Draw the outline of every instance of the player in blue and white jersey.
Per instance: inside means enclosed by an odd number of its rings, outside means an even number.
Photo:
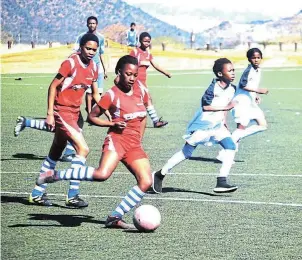
[[[138,34],[136,30],[135,29],[136,25],[133,21],[130,26],[130,28],[131,29],[127,30],[126,34],[127,46],[132,47],[137,47],[138,43]]]
[[[92,33],[96,35],[98,37],[99,41],[99,46],[96,54],[93,58],[98,67],[98,89],[100,94],[104,93],[103,92],[103,79],[107,79],[107,74],[103,59],[103,56],[105,47],[104,40],[104,36],[97,32],[98,19],[94,16],[91,16],[87,18],[87,22],[88,32],[84,32],[79,35],[76,40],[74,47],[74,52],[78,52],[80,46],[79,45],[81,39],[84,34],[88,33]],[[93,107],[94,103],[91,92],[91,88],[89,88],[86,92],[86,110],[88,114],[89,114]]]
[[[227,178],[231,169],[235,153],[236,148],[230,133],[225,124],[226,111],[230,110],[234,107],[234,103],[232,102],[235,92],[235,86],[231,83],[235,77],[235,73],[233,65],[229,59],[221,58],[216,60],[213,67],[213,71],[217,78],[214,79],[202,97],[201,102],[201,106],[198,110],[193,118],[188,125],[185,137],[183,137],[186,142],[181,151],[178,152],[171,157],[163,167],[162,169],[152,174],[153,178],[153,183],[152,187],[155,193],[160,193],[162,190],[162,182],[167,173],[174,167],[183,161],[191,157],[193,152],[199,144],[204,144],[212,140],[219,143],[225,150],[225,157],[217,179],[217,183],[214,192],[221,193],[232,192],[237,190],[237,186],[231,185],[227,183]]]
[[[236,91],[234,99],[237,103],[232,112],[234,119],[237,124],[237,128],[232,134],[232,138],[236,145],[238,151],[238,142],[243,138],[254,134],[260,132],[267,130],[267,124],[264,113],[258,105],[260,102],[260,98],[257,94],[268,94],[268,88],[260,88],[261,70],[259,66],[263,58],[262,53],[258,48],[253,48],[247,51],[247,57],[250,63],[241,76],[239,84]],[[224,151],[222,150],[217,157],[218,160],[222,160],[224,155]],[[256,120],[257,125],[248,126],[252,120]]]

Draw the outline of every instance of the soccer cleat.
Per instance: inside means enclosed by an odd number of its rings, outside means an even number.
[[[89,206],[88,205],[88,203],[84,201],[84,200],[80,198],[78,194],[77,195],[71,198],[68,198],[67,196],[66,202],[66,206],[77,208],[81,208]]]
[[[30,194],[29,201],[30,205],[31,204],[42,206],[52,206],[52,204],[50,200],[48,200],[46,193],[44,193],[40,196],[32,196],[32,194]]]
[[[135,229],[135,226],[131,224],[128,224],[123,220],[119,217],[115,216],[108,216],[105,223],[105,227],[107,228],[111,228],[126,229]]]
[[[66,162],[71,162],[75,156],[75,154],[65,154],[61,157],[61,161]]]
[[[26,126],[25,123],[26,119],[24,118],[26,117],[20,116],[19,115],[16,121],[16,125],[14,129],[14,134],[16,138],[20,133],[20,132],[24,130]]]
[[[41,185],[45,183],[52,183],[56,181],[57,181],[55,174],[57,172],[54,170],[50,170],[45,172],[41,174],[40,174],[36,181],[37,186],[38,185]]]
[[[154,128],[160,128],[168,124],[168,122],[163,120],[162,119],[161,117],[155,124],[154,122]]]
[[[228,184],[226,181],[226,177],[218,177],[217,180],[217,184],[215,188],[212,190],[216,193],[228,193],[236,191],[238,188],[237,186]]]
[[[165,176],[161,174],[161,170],[160,170],[156,172],[153,172],[152,175],[152,188],[155,193],[161,193],[162,191],[162,183]]]

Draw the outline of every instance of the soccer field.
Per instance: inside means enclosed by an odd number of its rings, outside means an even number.
[[[158,208],[162,216],[162,225],[153,233],[143,233],[129,231],[106,229],[103,224],[106,218],[135,183],[134,178],[121,163],[111,178],[103,183],[82,182],[81,187],[81,194],[89,203],[89,207],[82,210],[65,208],[65,196],[68,186],[68,182],[61,182],[49,185],[47,191],[54,207],[40,207],[27,204],[27,199],[33,187],[42,162],[49,150],[53,136],[49,133],[26,128],[17,138],[12,134],[17,116],[45,117],[48,87],[54,75],[50,74],[3,74],[1,81],[2,88],[1,139],[1,250],[2,260],[18,259],[22,260],[37,259],[81,259],[85,260],[106,259],[141,259],[145,260],[178,259],[259,259],[302,260],[302,134],[302,72],[301,68],[263,69],[261,86],[269,88],[269,94],[263,97],[261,107],[265,113],[269,127],[267,131],[247,138],[241,142],[230,177],[232,184],[237,184],[239,188],[236,192],[229,194],[216,194],[212,192],[220,166],[216,158],[220,146],[198,147],[191,158],[173,169],[173,173],[165,178],[163,194],[147,194],[141,204],[152,204]],[[200,99],[213,77],[212,71],[199,72],[197,71],[175,72],[171,79],[150,71],[148,82],[155,106],[159,115],[170,123],[163,129],[154,129],[149,118],[144,140],[144,147],[150,158],[152,169],[157,171],[177,151],[181,149],[184,143],[182,136],[185,132],[186,125],[200,105]],[[90,166],[97,166],[100,156],[100,150],[107,129],[84,125],[84,135],[91,150],[86,163]],[[70,163],[58,162],[57,169],[67,168]],[[105,88],[111,87],[114,75],[110,75]],[[127,223],[132,221],[133,211],[125,216]],[[229,116],[229,127],[234,130],[235,124]],[[235,84],[238,80],[242,71],[237,70]]]

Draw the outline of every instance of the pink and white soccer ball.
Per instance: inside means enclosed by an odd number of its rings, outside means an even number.
[[[139,207],[134,211],[133,220],[133,222],[135,226],[139,231],[144,232],[151,232],[158,228],[160,226],[161,220],[161,215],[158,209],[155,207],[151,205],[143,205]]]

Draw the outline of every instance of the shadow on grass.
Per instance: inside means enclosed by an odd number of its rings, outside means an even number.
[[[219,197],[223,196],[224,197],[228,197],[228,195],[224,194],[225,195],[219,194],[206,192],[190,190],[179,188],[169,187],[166,187],[162,188],[162,193],[183,192],[181,193],[191,193],[204,195],[211,196],[215,197],[215,196]],[[147,191],[148,194],[156,194],[152,189]]]
[[[95,220],[94,217],[85,215],[61,215],[41,214],[29,214],[29,220],[48,221],[55,221],[59,223],[57,224],[18,224],[7,226],[10,227],[14,227],[12,228],[19,227],[37,227],[35,226],[43,227],[41,226],[48,227],[74,227],[81,226],[82,223],[90,223],[104,225],[106,221]]]
[[[187,160],[199,161],[210,162],[217,163],[221,164],[221,161],[220,161],[215,158],[198,157],[193,157],[195,156],[191,157]],[[239,160],[235,160],[235,162],[243,162],[245,161]]]
[[[29,197],[21,197],[5,196],[1,195],[1,203],[17,203],[30,206],[39,207],[44,207],[46,206],[42,206],[29,203],[28,198]],[[55,207],[59,208],[72,209],[72,208],[66,206],[62,206],[58,204],[54,203],[51,204],[53,205],[48,207]]]
[[[12,155],[13,158],[5,158],[0,160],[2,161],[19,160],[23,160],[21,159],[28,160],[44,160],[47,156],[48,155],[43,156],[27,153],[17,153]],[[59,159],[58,161],[63,162],[67,162],[64,160]]]

